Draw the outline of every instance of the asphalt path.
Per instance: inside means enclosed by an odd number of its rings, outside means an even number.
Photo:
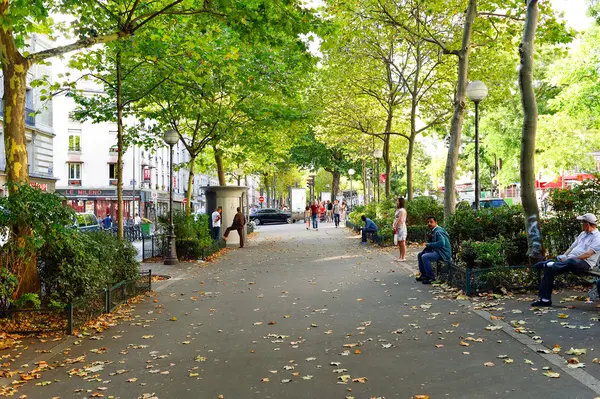
[[[305,231],[304,224],[260,226],[256,237],[243,249],[230,250],[220,259],[207,265],[186,265],[177,280],[158,283],[160,291],[137,305],[131,319],[109,329],[85,335],[47,360],[55,369],[44,372],[38,386],[30,382],[16,393],[31,398],[225,398],[411,398],[415,397],[446,398],[593,398],[600,396],[579,380],[559,369],[540,354],[500,329],[489,329],[490,322],[476,312],[468,302],[456,299],[438,287],[426,286],[414,281],[415,253],[406,264],[394,263],[394,253],[371,246],[359,246],[359,237],[345,229],[322,223],[318,231]],[[552,367],[561,377],[550,379],[543,367]]]

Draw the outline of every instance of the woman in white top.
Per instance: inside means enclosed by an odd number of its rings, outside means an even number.
[[[395,219],[393,225],[395,231],[397,235],[398,246],[400,255],[397,261],[405,261],[406,251],[406,247],[407,229],[406,224],[407,216],[407,212],[405,208],[405,198],[398,198],[396,206]]]

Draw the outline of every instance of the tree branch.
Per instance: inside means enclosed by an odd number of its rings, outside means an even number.
[[[522,22],[526,20],[521,18],[520,18],[503,14],[492,13],[488,12],[481,12],[477,14],[480,16],[490,16],[504,18],[513,19],[511,20]]]
[[[82,39],[70,44],[49,49],[30,54],[27,58],[28,62],[35,63],[50,58],[92,46],[96,44],[99,44],[111,42],[120,38],[128,36],[128,34],[124,32],[118,32],[116,33]]]

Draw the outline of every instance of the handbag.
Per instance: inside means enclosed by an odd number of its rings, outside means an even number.
[[[394,228],[394,245],[398,245],[398,235],[397,228]]]

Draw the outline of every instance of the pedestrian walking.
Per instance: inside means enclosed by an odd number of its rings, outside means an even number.
[[[333,205],[333,211],[332,209],[333,214],[333,218],[335,225],[336,228],[338,228],[340,223],[340,215],[341,211],[339,203],[339,200],[335,200],[334,204]]]
[[[329,200],[328,199],[326,206],[326,216],[327,222],[332,222],[333,220],[333,203]]]
[[[405,198],[397,198],[395,218],[393,225],[394,231],[396,235],[397,244],[399,248],[399,257],[396,261],[406,261],[406,248],[407,228],[406,224],[407,216],[407,212],[405,208]]]
[[[317,201],[315,200],[313,204],[310,206],[311,212],[311,216],[313,228],[317,231],[318,231],[318,226],[320,211],[320,207]]]
[[[237,212],[234,218],[232,225],[226,229],[223,238],[226,242],[231,231],[232,230],[237,230],[240,240],[240,248],[244,248],[244,238],[243,229],[246,223],[246,219],[240,207],[237,207]]]
[[[220,233],[222,213],[222,207],[218,206],[216,211],[213,212],[211,216],[212,223],[212,227],[213,239],[217,241],[220,237]]]
[[[418,264],[421,275],[415,279],[425,284],[432,284],[430,283],[436,279],[432,269],[431,263],[436,261],[443,260],[447,262],[451,262],[451,248],[448,234],[442,227],[438,226],[436,218],[432,216],[427,218],[427,224],[431,231],[431,235],[426,245],[425,249],[418,254]]]
[[[342,221],[345,222],[346,222],[347,218],[347,213],[348,209],[347,205],[345,201],[342,201],[341,207],[341,211],[340,216]]]
[[[112,219],[109,213],[107,213],[105,218],[102,221],[102,225],[104,229],[110,229],[112,226]]]
[[[321,202],[319,209],[319,217],[320,221],[326,222],[326,214],[325,201]]]
[[[304,220],[306,225],[306,229],[308,230],[310,229],[311,217],[311,208],[310,206],[306,206],[304,214]]]

